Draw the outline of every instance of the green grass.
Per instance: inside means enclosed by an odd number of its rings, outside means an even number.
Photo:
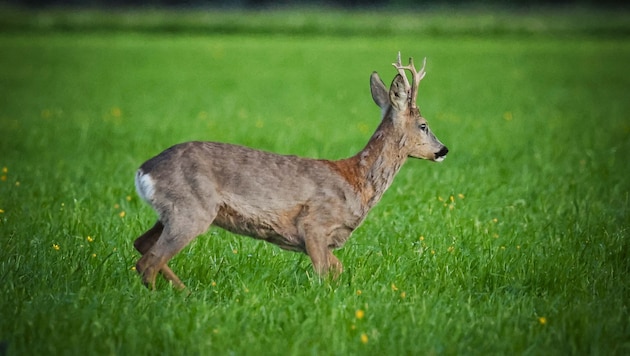
[[[10,354],[546,354],[626,354],[630,353],[628,230],[630,226],[630,134],[628,90],[630,83],[630,43],[625,36],[602,37],[545,35],[509,36],[316,36],[210,35],[113,32],[0,33],[0,168],[6,168],[0,181],[0,338]],[[442,164],[409,160],[383,199],[338,255],[347,270],[337,282],[314,278],[308,257],[213,228],[196,240],[170,263],[191,290],[190,296],[173,290],[161,279],[156,292],[145,290],[133,267],[138,257],[131,242],[154,222],[154,213],[136,197],[133,185],[134,170],[145,160],[174,143],[198,139],[232,142],[278,152],[328,158],[346,157],[361,149],[378,123],[379,111],[369,96],[369,74],[376,69],[388,83],[395,73],[390,65],[399,49],[404,56],[429,57],[418,103],[434,131],[452,151]]]

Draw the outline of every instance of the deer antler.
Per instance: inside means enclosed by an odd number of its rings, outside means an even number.
[[[403,66],[401,62],[401,54],[402,53],[398,52],[397,62],[391,64],[396,68],[398,72],[403,78],[405,82],[405,86],[408,92],[410,92],[411,104],[411,108],[417,108],[416,102],[418,91],[419,82],[423,79],[426,74],[425,70],[426,62],[426,57],[424,58],[423,65],[420,71],[416,71],[413,61],[412,57],[409,58],[409,63],[407,66]],[[405,74],[405,70],[411,71],[412,75],[412,84],[411,86]]]

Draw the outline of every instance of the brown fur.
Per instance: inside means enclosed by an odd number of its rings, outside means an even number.
[[[168,267],[167,262],[193,239],[215,225],[237,234],[246,235],[273,243],[284,249],[308,254],[317,273],[321,275],[331,272],[336,275],[342,272],[342,265],[331,251],[343,245],[365,218],[368,212],[380,199],[408,157],[414,157],[431,160],[441,160],[448,151],[432,134],[417,109],[411,106],[410,89],[400,74],[394,79],[389,92],[375,72],[370,79],[373,99],[382,109],[382,121],[364,149],[352,157],[337,161],[321,160],[280,155],[235,145],[211,142],[188,142],[171,147],[143,164],[136,175],[136,184],[140,195],[154,208],[158,215],[157,223],[135,241],[134,246],[142,255],[136,266],[145,284],[154,287],[156,274],[160,272],[178,288],[184,288],[184,284]]]

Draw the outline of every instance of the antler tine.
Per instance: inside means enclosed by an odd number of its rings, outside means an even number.
[[[422,68],[417,72],[415,74],[416,77],[418,82],[423,79],[426,74],[425,70],[426,64],[427,59],[424,56]]]
[[[405,70],[408,69],[409,71],[410,67],[408,66],[403,66],[401,60],[401,54],[399,50],[397,58],[397,62],[392,64],[397,70],[399,74],[403,77],[405,83],[405,87],[407,91],[411,90],[411,86],[405,73]]]
[[[409,58],[409,63],[407,66],[403,66],[401,60],[401,55],[399,51],[398,53],[397,62],[392,64],[404,79],[407,90],[410,91],[411,103],[411,108],[417,108],[416,102],[418,91],[419,82],[423,79],[426,74],[425,70],[426,64],[426,57],[424,58],[422,67],[419,72],[415,68],[412,57]],[[412,85],[410,85],[408,80],[405,74],[405,70],[411,71],[412,75]]]
[[[413,61],[411,57],[410,60],[411,66],[413,69],[413,85],[411,95],[412,99],[411,106],[413,108],[417,108],[416,102],[418,93],[418,89],[420,81],[423,79],[426,74],[425,68],[426,66],[426,56],[423,61],[423,63],[422,67],[420,71],[416,71],[414,66],[413,65]]]

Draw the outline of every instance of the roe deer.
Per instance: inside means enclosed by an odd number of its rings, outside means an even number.
[[[440,162],[449,151],[432,133],[416,104],[418,86],[425,73],[426,57],[421,71],[416,71],[411,57],[407,66],[403,66],[398,52],[398,61],[392,65],[399,71],[388,90],[376,72],[371,73],[370,84],[373,100],[381,109],[382,121],[363,150],[350,158],[334,161],[275,154],[231,144],[211,142],[188,142],[173,146],[142,164],[135,177],[135,184],[139,195],[157,212],[158,220],[152,228],[136,239],[134,246],[142,255],[136,267],[145,285],[153,289],[158,271],[176,287],[184,289],[184,285],[166,263],[197,236],[205,232],[212,224],[237,234],[245,235],[273,243],[284,249],[306,253],[311,259],[315,272],[321,276],[331,271],[335,277],[342,271],[342,265],[331,251],[340,248],[365,218],[368,212],[381,198],[408,156]],[[408,81],[404,70],[412,72],[412,86]]]

